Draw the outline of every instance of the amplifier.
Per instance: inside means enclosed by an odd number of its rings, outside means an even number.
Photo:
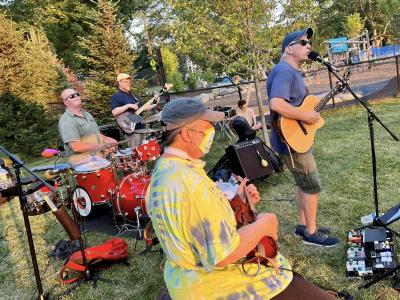
[[[259,138],[251,140],[242,142],[232,145],[225,149],[226,154],[228,159],[230,163],[230,166],[234,173],[243,177],[246,177],[250,180],[252,180],[265,177],[273,173],[273,168],[268,154],[265,149],[264,144]]]

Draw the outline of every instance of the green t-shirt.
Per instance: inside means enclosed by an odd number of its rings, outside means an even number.
[[[75,115],[67,109],[61,117],[58,124],[59,133],[63,141],[65,150],[68,157],[74,153],[67,143],[74,141],[81,141],[95,144],[101,143],[101,139],[100,132],[99,128],[95,120],[91,114],[83,110],[82,109],[83,117]]]
[[[159,159],[153,172],[149,190],[147,196],[148,209],[155,232],[167,257],[164,273],[164,278],[172,299],[268,299],[280,293],[288,286],[292,279],[292,273],[288,271],[282,271],[278,275],[273,268],[262,266],[261,272],[255,277],[251,278],[242,272],[240,264],[231,264],[221,269],[215,266],[236,249],[240,242],[240,237],[236,229],[236,221],[229,203],[215,183],[207,176],[204,170],[204,162],[200,161],[194,162],[174,157]],[[278,254],[277,261],[280,267],[290,269],[289,263],[282,255]],[[251,273],[255,273],[257,268],[255,264],[248,264]]]

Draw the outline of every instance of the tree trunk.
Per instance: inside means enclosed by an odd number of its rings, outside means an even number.
[[[262,126],[263,136],[264,141],[269,147],[269,141],[266,123],[264,113],[264,108],[263,101],[261,95],[260,85],[259,78],[259,73],[257,69],[256,64],[254,64],[253,74],[254,76],[255,87],[256,93],[256,97],[258,105],[259,113]]]

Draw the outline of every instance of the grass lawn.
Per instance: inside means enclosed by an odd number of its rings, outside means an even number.
[[[335,235],[340,238],[340,245],[332,249],[321,249],[305,245],[291,234],[296,222],[296,208],[293,196],[293,180],[288,172],[273,175],[262,181],[255,182],[262,196],[262,200],[258,207],[258,211],[269,211],[277,214],[280,223],[279,236],[280,251],[290,260],[294,269],[320,287],[331,290],[346,290],[355,296],[355,299],[400,299],[400,294],[391,288],[392,280],[384,280],[367,289],[359,290],[359,286],[364,280],[350,280],[345,277],[346,245],[345,240],[347,231],[360,225],[360,217],[374,211],[370,142],[366,111],[360,105],[323,112],[327,124],[318,132],[315,145],[315,154],[320,172],[323,190],[320,196],[318,215],[319,224],[330,227]],[[136,254],[134,250],[136,241],[132,238],[125,238],[130,248],[129,266],[118,265],[100,273],[102,277],[114,280],[114,284],[99,282],[96,290],[90,283],[81,284],[64,299],[155,299],[164,285],[160,265],[162,258],[159,254],[137,255],[145,246],[144,241],[137,241]],[[17,198],[10,202],[0,206],[0,299],[36,299],[36,286],[22,216]],[[57,274],[63,263],[47,257],[52,247],[58,240],[68,237],[51,212],[30,218],[35,246],[44,290],[50,293],[51,299],[70,288],[59,283]],[[398,203],[400,192],[400,146],[378,123],[374,121],[377,164],[379,206],[381,213]],[[372,109],[387,126],[400,137],[400,99],[382,101],[372,105]],[[215,141],[210,153],[207,157],[207,167],[211,168],[224,152],[227,142],[223,141]],[[100,243],[110,237],[103,233],[91,232],[86,235],[89,246]],[[400,220],[390,226],[399,232]]]

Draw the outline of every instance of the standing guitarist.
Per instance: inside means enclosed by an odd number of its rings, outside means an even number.
[[[111,97],[111,107],[113,116],[116,117],[121,114],[127,111],[134,113],[133,112],[137,111],[142,104],[138,97],[130,92],[132,84],[132,80],[130,75],[125,73],[120,73],[117,77],[118,89],[120,90]],[[129,140],[129,147],[137,147],[145,136],[145,134],[132,132],[133,133],[125,133],[125,138]],[[136,124],[135,130],[144,128],[144,124]],[[150,110],[154,108],[157,104],[151,104],[144,110]]]
[[[297,31],[287,34],[282,43],[282,56],[281,60],[272,70],[268,77],[267,86],[267,91],[271,113],[270,118],[271,123],[275,124],[277,119],[281,116],[290,119],[298,120],[305,124],[316,124],[321,118],[319,113],[314,110],[306,112],[299,109],[299,107],[308,93],[307,89],[300,71],[300,66],[308,60],[308,55],[311,50],[311,43],[310,39],[313,34],[313,30],[309,27],[308,29]],[[294,231],[294,236],[302,238],[304,243],[324,247],[330,247],[334,246],[338,243],[338,239],[329,235],[330,232],[328,228],[318,228],[316,224],[317,218],[317,210],[319,193],[321,189],[319,174],[311,147],[311,149],[304,153],[299,153],[293,150],[281,137],[275,127],[271,126],[270,142],[272,146],[278,153],[291,172],[296,184],[295,192],[295,196],[297,204],[299,222]]]

